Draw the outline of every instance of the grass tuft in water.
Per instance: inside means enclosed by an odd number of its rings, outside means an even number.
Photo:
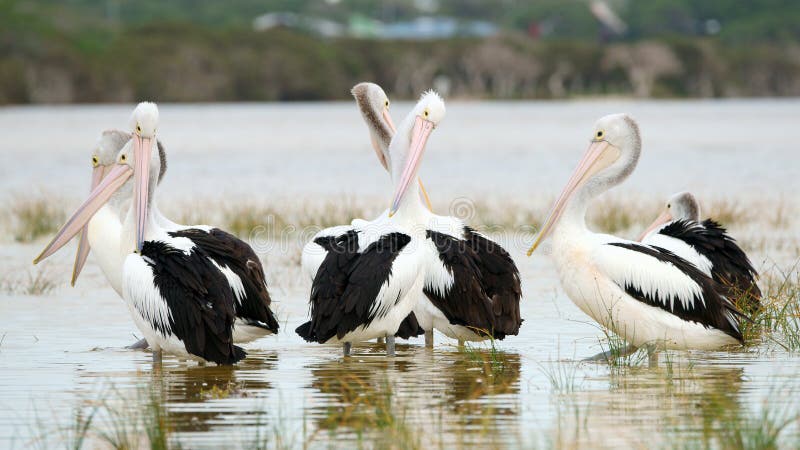
[[[800,270],[797,262],[793,267],[786,271],[775,267],[767,277],[766,285],[761,302],[761,308],[750,315],[751,320],[745,320],[742,324],[746,343],[750,346],[757,346],[763,343],[775,345],[787,351],[800,351]]]

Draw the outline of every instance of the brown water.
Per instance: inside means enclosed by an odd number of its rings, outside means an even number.
[[[106,446],[101,430],[112,430],[113,412],[146,402],[153,394],[169,419],[170,439],[188,448],[251,447],[258,441],[280,448],[419,446],[566,447],[720,447],[718,437],[732,420],[754,423],[764,414],[792,417],[800,412],[800,355],[771,345],[727,352],[669,352],[651,367],[646,360],[623,368],[579,361],[600,351],[604,334],[564,296],[547,255],[526,259],[522,243],[504,240],[522,271],[525,321],[518,337],[461,350],[439,335],[434,351],[425,350],[419,338],[399,345],[397,358],[385,358],[378,344],[358,345],[352,358],[342,359],[339,347],[304,344],[292,331],[305,319],[310,282],[301,277],[294,246],[264,252],[268,279],[282,327],[281,333],[247,346],[249,357],[235,368],[201,367],[166,357],[161,367],[154,367],[149,353],[124,349],[137,333],[120,298],[108,287],[91,257],[76,289],[67,286],[73,247],[54,256],[45,270],[61,284],[51,293],[40,296],[0,293],[0,447],[67,447],[77,411],[98,411],[86,446]],[[785,198],[791,211],[798,188],[794,122],[800,101],[657,103],[449,104],[448,119],[436,132],[426,162],[428,185],[442,197],[461,195],[524,201],[519,192],[556,192],[586,145],[582,133],[600,113],[628,109],[636,111],[653,148],[627,186],[611,196],[635,192],[659,204],[668,193],[689,187],[717,198],[763,196],[764,201]],[[232,105],[168,106],[162,109],[164,138],[173,149],[162,209],[190,195],[232,196],[306,195],[335,197],[368,188],[375,193],[385,185],[351,105]],[[126,123],[127,107],[0,108],[0,129],[8,130],[0,156],[2,192],[20,192],[27,183],[77,200],[88,185],[88,151],[99,128]],[[774,230],[744,223],[732,231],[741,239],[768,243],[750,255],[761,270],[788,269],[798,258],[798,220]],[[31,270],[29,261],[45,242],[17,244],[6,238],[0,248],[0,270],[10,276]],[[797,421],[792,421],[781,442],[786,448],[799,444]],[[203,127],[192,132],[202,120],[219,121],[220,137]],[[483,174],[479,186],[463,172]],[[493,127],[477,127],[484,117],[491,118]],[[186,187],[198,173],[205,182]],[[315,132],[302,134],[310,122]]]

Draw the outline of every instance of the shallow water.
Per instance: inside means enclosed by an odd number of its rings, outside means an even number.
[[[505,241],[522,272],[525,322],[518,337],[461,351],[440,335],[434,352],[423,349],[421,338],[398,345],[398,358],[385,359],[378,344],[357,345],[354,358],[342,359],[339,347],[304,344],[292,331],[306,318],[309,281],[302,278],[293,250],[262,254],[283,332],[247,346],[250,357],[236,368],[200,367],[168,358],[154,369],[149,353],[123,349],[138,334],[125,308],[90,259],[76,288],[64,284],[44,297],[0,293],[0,447],[67,446],[75,412],[101,406],[87,446],[105,446],[98,430],[109,429],[110,413],[157,395],[171,421],[171,439],[188,448],[253,447],[258,439],[270,447],[434,446],[559,447],[672,447],[718,434],[726,418],[750,419],[775,409],[798,415],[800,355],[766,346],[729,352],[669,352],[651,367],[646,361],[631,367],[614,368],[579,361],[601,350],[602,332],[565,297],[547,255],[525,259],[523,244]],[[604,113],[628,110],[640,120],[646,155],[632,178],[612,196],[639,195],[658,203],[675,190],[689,189],[714,198],[760,198],[766,203],[784,198],[792,208],[798,190],[795,125],[800,100],[754,101],[512,103],[450,103],[447,118],[431,138],[423,172],[429,190],[440,198],[461,197],[524,201],[526,196],[549,196],[556,193],[581,155],[593,120]],[[197,198],[337,197],[366,191],[375,196],[387,189],[385,177],[373,159],[364,128],[352,104],[162,106],[162,137],[169,150],[170,166],[160,203],[167,212],[172,203]],[[77,201],[88,186],[90,147],[100,129],[126,125],[127,106],[0,108],[0,185],[4,194],[23,192],[29,186]],[[17,244],[6,238],[0,248],[0,271],[13,274],[30,270],[30,260],[45,242]],[[757,252],[751,255],[760,269],[789,268],[797,259],[798,222],[793,220],[779,232],[795,241],[782,252]],[[66,284],[74,249],[71,245],[54,256],[45,270]],[[741,226],[737,236],[771,238],[772,230]],[[794,447],[800,441],[794,421],[783,444]],[[409,104],[398,104],[393,110],[407,112]]]

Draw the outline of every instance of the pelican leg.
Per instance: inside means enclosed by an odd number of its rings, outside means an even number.
[[[620,350],[610,350],[603,352],[597,354],[591,357],[581,360],[584,362],[609,362],[613,359],[628,356],[636,352],[639,348],[629,345],[624,348]]]
[[[648,366],[651,368],[657,367],[659,358],[658,351],[657,347],[653,344],[649,344],[645,347],[648,355]]]
[[[458,348],[461,350],[463,350],[465,345],[465,341],[459,339],[458,342]]]
[[[386,350],[387,356],[394,357],[395,355],[395,337],[392,335],[387,335],[386,338]]]
[[[133,344],[130,345],[124,348],[129,349],[139,350],[148,348],[149,343],[148,345],[147,340],[143,338]]]
[[[343,354],[345,357],[349,357],[351,353],[352,342],[344,342],[343,345]]]
[[[380,344],[384,344],[385,343],[385,339],[383,337],[379,337],[376,339],[376,343]]]
[[[154,350],[152,354],[152,360],[153,364],[160,366],[162,362],[162,359],[163,355],[162,350],[158,349],[160,350]]]
[[[434,344],[434,340],[433,331],[431,330],[426,330],[424,334],[425,343],[425,347],[428,348],[433,348]]]

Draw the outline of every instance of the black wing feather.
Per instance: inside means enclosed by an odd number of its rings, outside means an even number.
[[[668,250],[655,246],[647,246],[630,243],[615,242],[607,244],[642,253],[674,266],[689,277],[700,286],[703,299],[695,298],[692,305],[685,307],[679,299],[666,299],[654,298],[642,292],[638,287],[630,285],[620,286],[632,297],[648,305],[660,308],[675,315],[683,320],[699,323],[707,328],[715,328],[729,335],[742,342],[743,338],[739,326],[739,320],[745,316],[726,297],[727,290],[717,282],[707,276],[692,264],[677,256]]]
[[[742,306],[749,312],[755,312],[760,308],[761,292],[756,282],[758,274],[745,252],[741,249],[733,238],[728,235],[726,229],[712,219],[708,219],[699,224],[692,221],[679,220],[671,223],[661,229],[658,233],[684,241],[709,260],[712,264],[712,277],[715,281],[731,288],[731,298],[742,299]]]
[[[189,353],[219,364],[233,364],[244,358],[247,354],[239,347],[232,344],[232,332],[235,300],[223,274],[208,261],[207,257],[201,249],[195,248],[189,255],[161,241],[145,241],[140,254],[153,272],[155,285],[166,302],[171,314],[169,322],[170,330],[158,329],[161,333],[171,332],[181,340]]]
[[[231,234],[216,228],[207,231],[200,229],[193,228],[168,233],[170,236],[187,238],[200,248],[220,266],[227,267],[239,277],[242,282],[245,295],[241,302],[236,302],[236,316],[252,325],[266,329],[273,333],[277,333],[279,329],[278,321],[270,308],[271,298],[269,294],[261,261],[249,245]]]
[[[297,328],[296,332],[307,341],[312,342],[324,343],[335,336],[340,339],[348,333],[361,326],[367,326],[376,318],[369,312],[383,284],[391,275],[392,264],[399,253],[411,240],[410,236],[400,233],[392,233],[382,236],[359,254],[358,231],[352,230],[329,241],[330,248],[313,281],[310,300],[311,306],[311,320]]]
[[[441,262],[451,274],[454,280],[453,284],[447,292],[440,292],[425,285],[424,292],[428,298],[445,316],[451,324],[464,326],[472,328],[477,332],[482,332],[493,336],[498,339],[504,339],[505,333],[497,330],[492,304],[483,287],[483,275],[478,265],[479,257],[475,250],[465,241],[443,233],[427,230],[426,235],[436,248]]]
[[[482,287],[491,301],[495,320],[495,332],[516,336],[523,321],[521,317],[519,304],[522,296],[520,276],[517,267],[508,252],[497,243],[479,234],[469,227],[464,227],[464,237],[467,243],[474,251],[477,257],[476,263],[482,275]]]

